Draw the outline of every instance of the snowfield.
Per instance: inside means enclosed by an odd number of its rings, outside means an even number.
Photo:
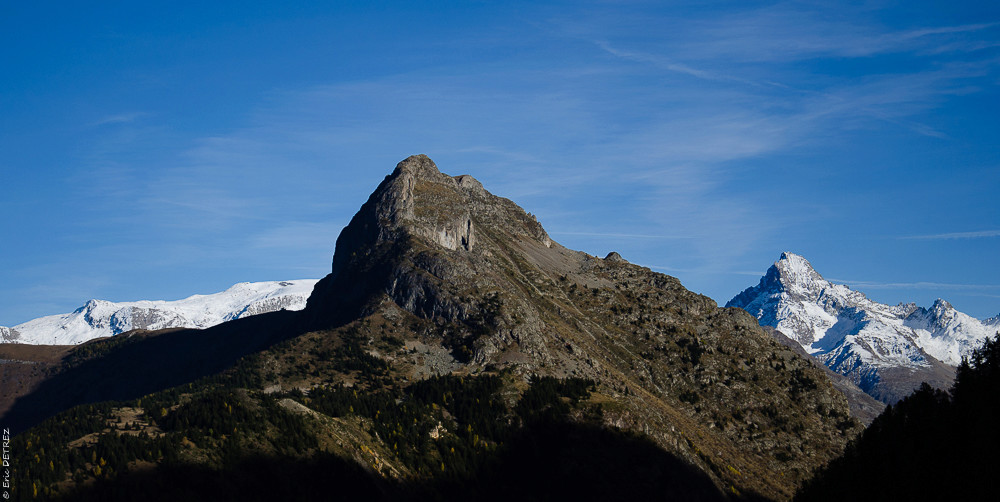
[[[239,283],[222,292],[206,295],[196,295],[176,301],[155,301],[113,302],[102,300],[91,300],[74,312],[38,318],[12,327],[0,327],[0,342],[53,345],[74,345],[96,338],[116,335],[134,329],[152,330],[181,327],[190,328],[207,328],[230,320],[278,310],[300,310],[305,308],[306,302],[318,279]]]

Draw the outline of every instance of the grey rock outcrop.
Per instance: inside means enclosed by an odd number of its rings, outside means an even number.
[[[20,337],[20,333],[16,329],[0,326],[0,342],[6,343],[11,342],[16,342]]]

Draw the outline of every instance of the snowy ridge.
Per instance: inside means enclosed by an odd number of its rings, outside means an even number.
[[[152,330],[178,327],[195,328],[207,328],[230,320],[278,310],[302,310],[317,280],[304,280],[239,283],[222,292],[208,295],[196,295],[176,301],[155,301],[113,302],[102,300],[91,300],[72,313],[42,317],[11,327],[0,327],[0,342],[55,345],[74,345],[99,337],[111,336],[134,329]]]
[[[846,286],[831,283],[820,276],[803,257],[786,252],[765,274],[758,285],[747,289],[728,302],[726,306],[743,308],[758,318],[761,324],[771,326],[795,341],[833,370],[850,378],[866,391],[879,381],[881,370],[904,368],[915,371],[944,363],[956,367],[964,357],[1000,328],[1000,316],[981,321],[958,311],[946,301],[938,299],[928,310],[911,303],[891,306],[872,301],[863,294]]]

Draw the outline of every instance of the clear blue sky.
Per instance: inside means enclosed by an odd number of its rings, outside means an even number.
[[[6,3],[0,11],[0,264],[0,326],[73,310],[88,299],[174,299],[221,290],[236,282],[321,277],[327,273],[337,233],[398,160],[425,152],[448,174],[471,174],[536,215],[557,242],[601,256],[614,249],[631,261],[679,277],[687,287],[723,303],[756,280],[785,249],[804,255],[828,279],[846,282],[882,302],[914,301],[926,307],[939,296],[977,318],[1000,314],[1000,2],[465,2],[370,2],[260,3],[240,2]]]

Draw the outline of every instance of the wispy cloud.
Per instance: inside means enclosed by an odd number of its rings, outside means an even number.
[[[874,16],[866,16],[861,12],[845,15],[845,6],[837,3],[830,12],[820,8],[801,9],[787,6],[772,6],[735,12],[687,23],[679,29],[677,35],[680,51],[698,59],[727,59],[745,62],[790,62],[823,57],[848,58],[860,58],[883,54],[904,53],[926,53],[945,50],[952,52],[973,52],[981,49],[982,41],[971,35],[997,28],[1000,23],[984,23],[921,27],[905,29],[892,29],[882,25]]]
[[[128,113],[124,113],[109,115],[90,123],[91,127],[114,124],[122,124],[131,123],[148,114],[141,112],[130,112]]]
[[[721,75],[717,75],[712,72],[696,69],[689,66],[672,61],[664,57],[646,53],[618,49],[614,47],[606,41],[599,40],[594,43],[608,53],[623,59],[629,60],[642,63],[650,63],[663,69],[707,80],[727,80],[731,78]]]
[[[648,239],[659,240],[668,240],[691,239],[696,238],[693,236],[669,235],[637,234],[619,233],[586,232],[557,231],[550,234],[553,235],[565,235],[610,238]]]
[[[970,239],[993,238],[1000,237],[1000,230],[985,230],[983,231],[959,232],[922,235],[906,236],[900,237],[900,239],[917,240],[943,240],[966,239]]]
[[[637,264],[655,270],[659,270],[676,273],[704,274],[713,275],[724,275],[729,276],[733,275],[757,277],[761,276],[761,272],[749,271],[738,271],[726,269],[706,268],[683,268],[645,264]]]
[[[632,50],[625,50],[614,47],[609,42],[602,40],[593,42],[601,49],[614,56],[639,63],[647,63],[662,69],[708,81],[729,82],[743,84],[755,87],[774,87],[784,89],[792,89],[791,87],[780,83],[765,80],[759,81],[743,78],[730,74],[714,71],[695,68],[687,64],[680,63],[664,56]]]
[[[843,279],[829,278],[831,282],[843,284],[858,288],[879,289],[931,289],[954,290],[981,291],[1000,290],[1000,284],[971,284],[947,283],[927,281],[909,282],[886,282],[856,281]]]
[[[320,249],[332,252],[336,239],[344,225],[340,222],[325,222],[321,223],[309,222],[287,222],[278,226],[265,229],[252,236],[250,240],[251,245],[258,248],[265,248]]]

